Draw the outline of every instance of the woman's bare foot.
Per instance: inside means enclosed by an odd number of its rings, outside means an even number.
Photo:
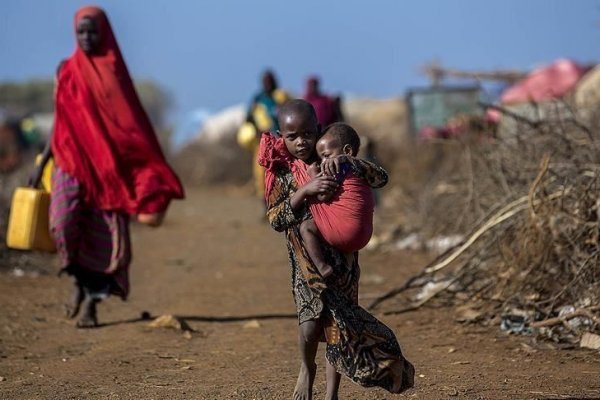
[[[75,282],[73,286],[73,291],[69,300],[65,305],[65,313],[67,318],[72,319],[76,317],[80,310],[81,303],[82,303],[85,297],[85,294],[82,286]]]
[[[312,395],[313,385],[316,373],[316,363],[309,367],[302,363],[293,396],[293,400],[312,400]]]
[[[86,296],[82,304],[83,314],[77,322],[77,328],[92,328],[98,326],[97,315],[97,311],[96,306],[99,301],[94,299],[89,296]]]

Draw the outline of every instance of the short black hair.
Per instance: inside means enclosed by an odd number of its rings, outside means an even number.
[[[360,148],[360,138],[358,134],[350,125],[341,122],[337,122],[330,125],[324,130],[323,135],[329,134],[335,137],[340,143],[343,146],[347,144],[352,148],[352,155],[356,156]]]
[[[278,112],[278,118],[279,124],[281,127],[284,117],[291,114],[299,114],[303,116],[307,117],[313,120],[317,125],[318,123],[316,113],[313,106],[308,102],[302,99],[292,99],[285,102]]]

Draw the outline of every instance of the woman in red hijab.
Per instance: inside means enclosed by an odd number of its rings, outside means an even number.
[[[97,326],[96,304],[112,293],[126,299],[129,289],[128,270],[131,258],[129,234],[129,219],[131,215],[140,222],[155,226],[159,225],[171,199],[183,199],[183,188],[178,178],[166,162],[153,129],[137,95],[107,17],[101,9],[94,7],[84,7],[77,11],[75,18],[76,50],[59,68],[55,96],[55,123],[51,141],[51,150],[55,160],[50,216],[51,230],[64,266],[63,270],[75,278],[75,289],[73,297],[67,306],[67,315],[73,319],[83,308],[78,327]]]

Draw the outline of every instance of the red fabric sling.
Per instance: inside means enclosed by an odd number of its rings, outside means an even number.
[[[316,225],[325,241],[335,248],[345,253],[351,253],[362,249],[369,241],[373,232],[374,199],[371,189],[364,180],[350,173],[344,178],[338,191],[332,200],[328,203],[323,203],[316,201],[310,201],[309,206]],[[303,186],[311,180],[307,171],[308,165],[301,160],[295,159],[289,154],[282,139],[274,137],[268,133],[264,133],[261,138],[259,158],[259,162],[265,169],[265,193],[267,199],[275,181],[275,172],[281,168],[290,170],[299,186]]]

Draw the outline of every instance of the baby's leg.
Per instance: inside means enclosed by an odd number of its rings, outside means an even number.
[[[301,358],[301,365],[299,374],[293,397],[294,400],[312,400],[312,393],[313,385],[316,373],[316,366],[315,359],[318,347],[320,337],[322,333],[322,327],[319,321],[307,321],[299,325],[299,346]]]
[[[327,360],[326,365],[326,395],[325,400],[338,400],[338,393],[340,384],[341,376],[331,364]]]
[[[300,226],[300,233],[308,253],[311,259],[317,268],[322,277],[325,278],[329,277],[333,273],[333,269],[325,260],[321,248],[321,236],[313,219],[309,219],[302,222]]]

